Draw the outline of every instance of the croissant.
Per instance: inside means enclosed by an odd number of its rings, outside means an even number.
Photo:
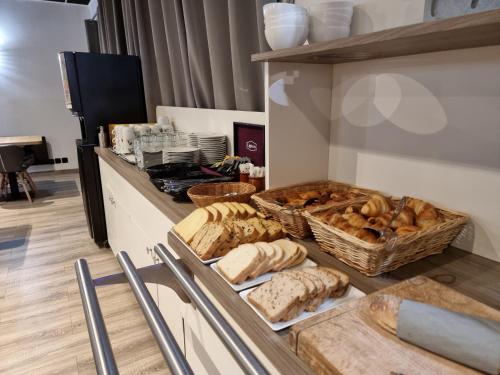
[[[351,213],[349,214],[345,214],[341,216],[352,226],[358,228],[362,228],[364,227],[368,224],[366,220],[361,214],[355,213]]]
[[[440,215],[436,209],[431,205],[430,205],[424,209],[417,215],[416,220],[416,225],[421,228],[424,229],[428,228],[431,226],[438,224],[442,222],[442,219]]]
[[[361,213],[366,216],[372,217],[375,216],[379,216],[384,214],[388,212],[392,209],[392,206],[388,199],[378,194],[373,194],[367,203],[363,205],[361,209]]]
[[[338,223],[346,220],[339,214],[337,213],[332,215],[326,220],[327,224],[334,226]]]
[[[358,209],[356,207],[352,206],[348,206],[345,210],[345,214],[357,213],[358,211]]]
[[[398,228],[404,226],[411,226],[414,224],[415,218],[415,214],[412,208],[405,206],[396,218],[391,224],[392,229],[393,228]]]
[[[367,242],[372,243],[378,243],[378,239],[376,235],[372,232],[366,229],[358,229],[355,233],[354,235],[360,239]]]
[[[318,198],[322,195],[321,192],[317,191],[310,191],[306,192],[299,194],[299,197],[305,200],[313,199]]]
[[[402,235],[416,232],[420,229],[418,227],[410,225],[406,226],[401,226],[395,230],[397,235]]]

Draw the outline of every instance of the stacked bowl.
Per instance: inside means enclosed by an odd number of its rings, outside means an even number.
[[[287,3],[270,3],[263,6],[265,29],[265,37],[270,47],[274,50],[299,46],[305,42],[308,36],[309,30],[309,17],[306,9],[298,5]]]
[[[332,0],[328,2],[322,2],[310,5],[309,8],[310,23],[309,38],[309,43],[328,41],[349,36],[350,30],[350,26],[353,13],[353,4],[352,0]]]

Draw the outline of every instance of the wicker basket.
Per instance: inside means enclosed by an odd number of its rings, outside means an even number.
[[[453,240],[460,232],[468,220],[468,215],[458,212],[436,207],[445,219],[444,222],[435,226],[397,238],[392,247],[384,243],[374,244],[363,241],[356,237],[325,223],[318,218],[307,212],[303,214],[311,226],[316,240],[319,244],[321,249],[368,276],[374,276],[397,269],[402,266],[433,254],[441,253]]]
[[[204,207],[216,202],[232,202],[247,203],[250,201],[250,197],[255,193],[256,189],[253,185],[247,183],[235,182],[227,182],[223,183],[209,183],[196,185],[187,190],[187,194],[197,207]]]
[[[346,191],[350,189],[357,189],[362,195],[362,197],[341,202],[327,206],[341,209],[353,204],[358,203],[366,202],[374,191],[357,187],[343,183],[331,181],[319,181],[305,184],[301,184],[280,188],[270,189],[253,195],[252,198],[262,212],[268,216],[271,216],[280,222],[292,236],[302,239],[311,235],[310,227],[307,221],[303,216],[304,209],[292,209],[280,206],[274,202],[279,198],[314,190],[323,191]]]

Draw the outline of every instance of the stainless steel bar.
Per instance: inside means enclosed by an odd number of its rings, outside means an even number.
[[[85,259],[78,259],[75,263],[75,268],[81,296],[89,335],[95,363],[96,368],[98,375],[111,375],[118,374],[118,371],[110,343],[95,290],[94,284],[87,263]]]
[[[190,276],[177,259],[160,243],[155,246],[155,251],[166,265],[169,267],[177,278],[181,286],[194,304],[195,304],[201,313],[237,361],[247,374],[257,375],[268,374],[266,370],[220,313]]]
[[[145,284],[139,275],[129,256],[126,252],[122,251],[118,253],[117,258],[131,286],[133,292],[141,308],[172,374],[177,375],[189,375],[193,374],[192,370],[189,365],[159,310],[151,296]]]

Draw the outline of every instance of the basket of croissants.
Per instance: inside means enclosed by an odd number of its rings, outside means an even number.
[[[355,187],[349,184],[333,181],[317,181],[284,187],[269,189],[253,195],[252,198],[262,212],[281,222],[289,234],[297,238],[305,238],[312,234],[309,224],[302,214],[305,211],[313,211],[326,207],[344,208],[352,204],[362,202],[366,202],[374,191],[362,188]]]
[[[340,260],[363,273],[369,276],[375,276],[395,269],[433,254],[441,253],[453,240],[460,232],[468,220],[468,216],[462,213],[438,207],[419,199],[411,198],[406,199],[404,204],[399,204],[400,200],[396,198],[388,198],[379,194],[373,194],[366,203],[352,205],[342,209],[328,208],[312,212],[305,212],[304,216],[308,221],[314,235],[322,250],[333,255]]]

